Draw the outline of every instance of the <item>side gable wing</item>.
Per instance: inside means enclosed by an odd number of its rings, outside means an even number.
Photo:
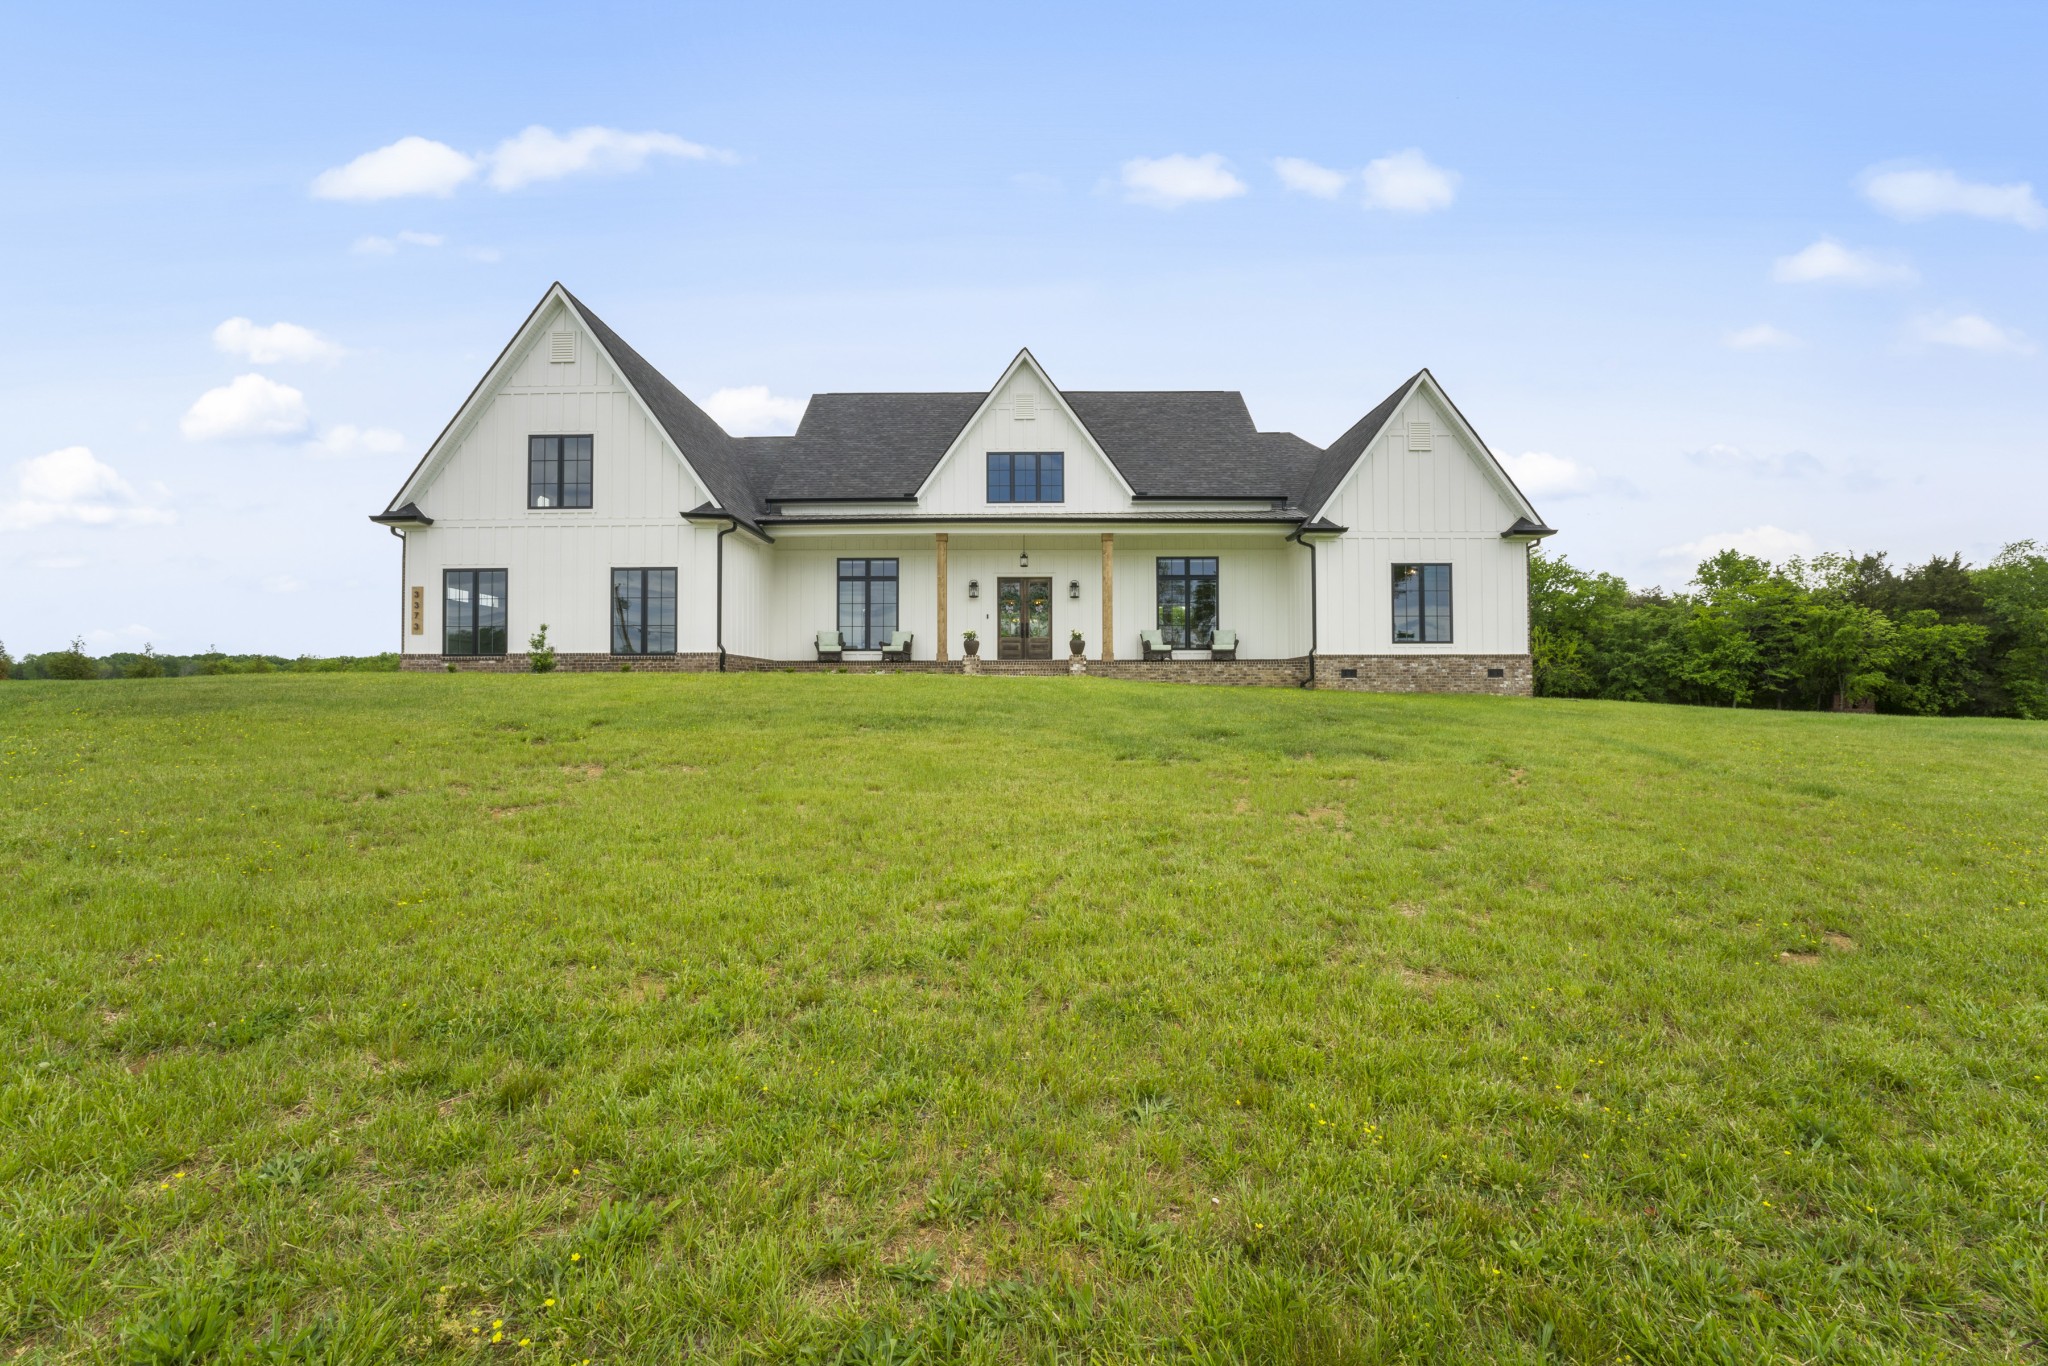
[[[1352,482],[1374,444],[1409,407],[1412,400],[1425,401],[1465,448],[1484,478],[1500,497],[1515,521],[1526,520],[1541,527],[1542,518],[1428,370],[1424,369],[1404,383],[1326,449],[1298,503],[1312,520],[1324,517],[1348,483]]]
[[[686,472],[725,511],[753,527],[757,506],[725,432],[557,282],[546,292],[441,433],[436,437],[380,517],[387,519],[399,509],[419,503],[499,392],[511,382],[554,323],[565,316],[576,320],[598,357],[615,373],[645,417],[658,428]]]

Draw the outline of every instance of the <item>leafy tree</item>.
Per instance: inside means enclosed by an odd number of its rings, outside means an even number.
[[[1884,681],[1875,692],[1880,709],[1918,715],[1955,715],[1964,712],[1981,693],[1984,678],[1978,662],[1990,634],[1985,626],[1965,622],[1943,623],[1932,609],[1906,612],[1896,623]]]
[[[1993,627],[1997,677],[2014,713],[2033,719],[2048,719],[2048,552],[2031,539],[2007,545],[1989,566],[1972,574],[1973,585],[1980,591]]]
[[[70,680],[85,680],[98,678],[98,671],[92,660],[86,655],[83,638],[74,638],[67,650],[50,652],[37,656],[36,661],[44,676],[51,679]]]
[[[5,648],[4,641],[0,641],[0,682],[10,678],[13,670],[14,661]]]
[[[165,670],[162,660],[153,649],[152,645],[146,642],[140,654],[129,663],[124,672],[125,678],[159,678],[164,676]]]

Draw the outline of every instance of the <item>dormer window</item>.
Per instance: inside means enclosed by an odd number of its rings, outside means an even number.
[[[593,459],[593,438],[589,435],[529,437],[529,509],[588,509],[592,507]]]
[[[987,456],[987,502],[992,503],[1060,503],[1064,501],[1064,458],[1062,452],[990,452]]]

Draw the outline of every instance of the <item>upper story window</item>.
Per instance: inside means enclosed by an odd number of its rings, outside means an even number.
[[[989,452],[987,456],[987,501],[991,503],[1060,503],[1064,501],[1064,458],[1061,452],[1040,453],[1026,452]]]
[[[1393,640],[1398,643],[1450,643],[1452,639],[1452,605],[1451,566],[1447,564],[1396,564],[1392,566],[1393,598]]]
[[[453,569],[444,571],[444,654],[451,656],[501,656],[507,653],[507,571],[502,569]]]
[[[588,435],[529,436],[529,509],[592,508],[592,437]]]

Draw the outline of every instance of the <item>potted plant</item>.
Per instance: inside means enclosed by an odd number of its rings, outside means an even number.
[[[978,633],[973,630],[963,631],[962,644],[965,655],[973,657],[978,655],[979,646]]]
[[[1080,630],[1076,629],[1070,632],[1069,646],[1071,656],[1078,657],[1085,653],[1086,644],[1084,636]]]

